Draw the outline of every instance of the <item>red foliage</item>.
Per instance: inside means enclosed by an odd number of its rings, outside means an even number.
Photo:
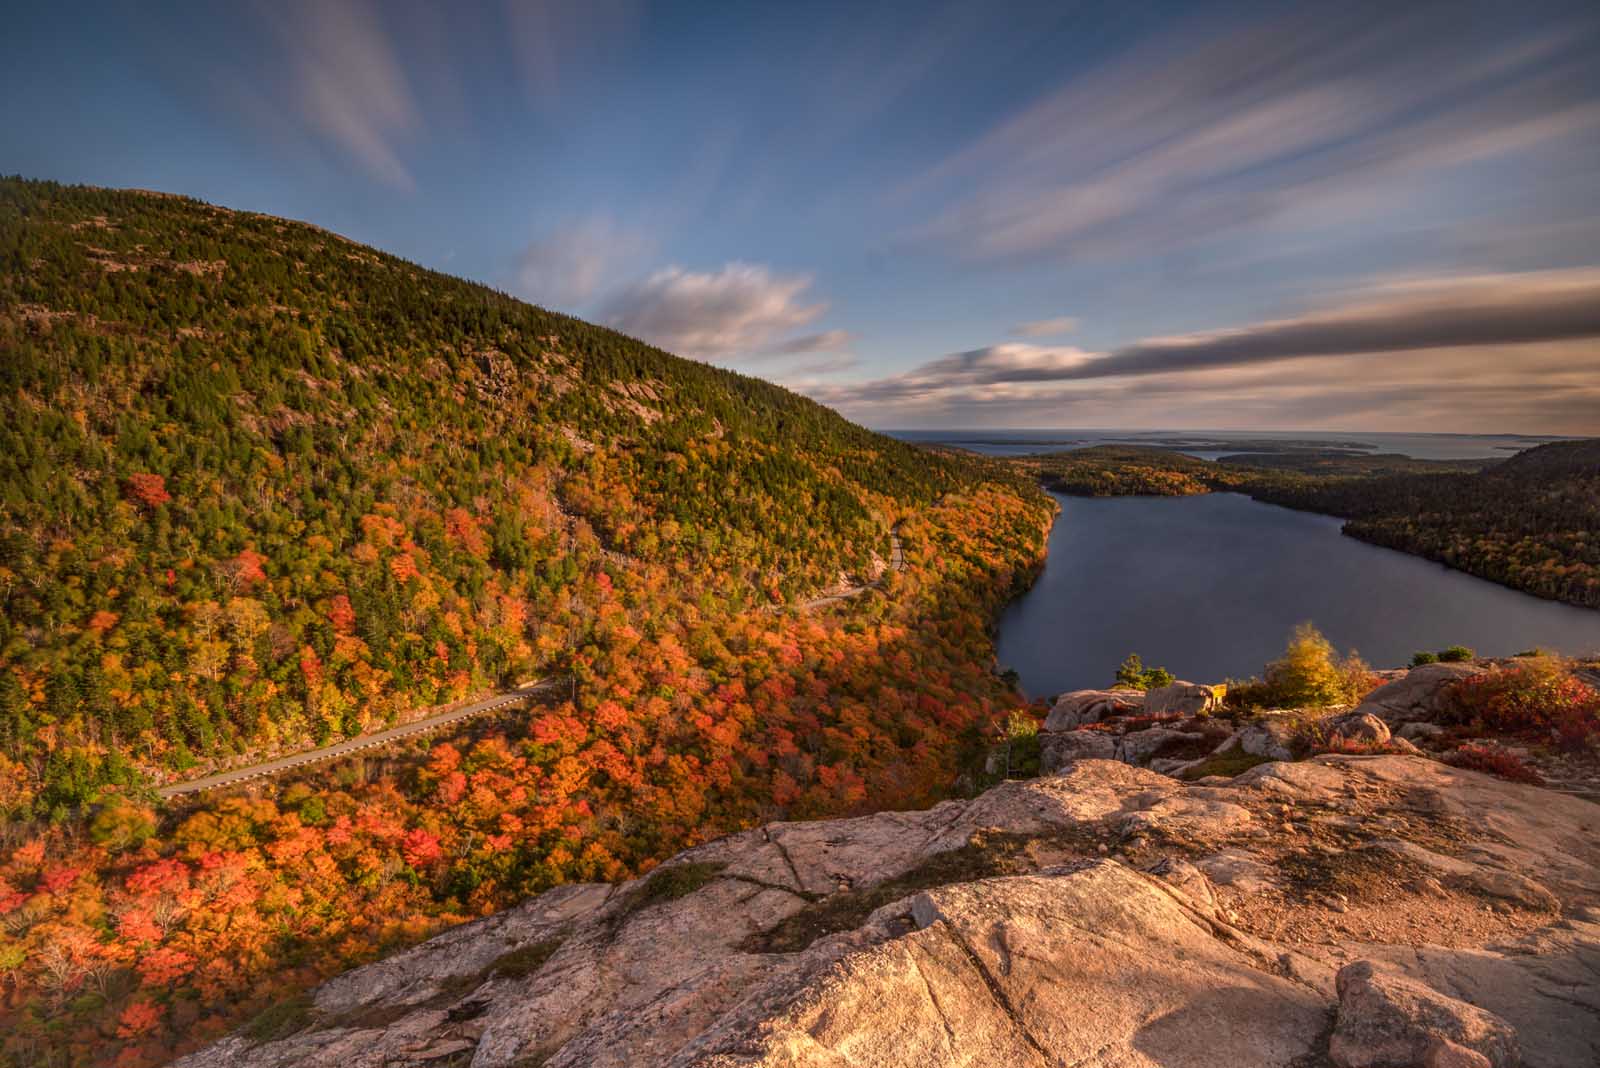
[[[83,1036],[64,1063],[147,1067],[368,956],[372,946],[403,946],[467,916],[485,914],[564,881],[625,879],[681,848],[773,818],[800,819],[926,804],[942,796],[958,773],[959,739],[999,730],[1016,697],[986,669],[987,621],[1029,548],[1012,527],[1039,524],[1013,497],[982,492],[936,508],[937,519],[912,517],[902,529],[913,564],[903,593],[814,614],[778,614],[685,599],[666,571],[644,564],[588,573],[561,608],[539,613],[535,627],[583,632],[586,644],[564,655],[575,681],[568,698],[441,741],[425,756],[394,755],[401,774],[349,778],[332,768],[268,782],[259,796],[205,799],[179,822],[118,853],[60,829],[0,857],[0,908],[36,910],[20,939],[29,954],[0,995],[0,1060],[43,1035],[43,1019]],[[325,653],[304,636],[283,645],[288,691],[311,716],[324,717],[376,689],[348,597],[327,589],[319,608],[338,636]],[[444,630],[411,636],[411,670],[437,693],[486,633],[471,626],[473,610],[528,596],[491,583],[475,605],[456,603],[441,615]],[[362,551],[375,570],[399,553],[424,570],[430,561],[397,524],[373,516]],[[59,993],[124,966],[138,983],[115,999],[63,1009]],[[421,582],[446,601],[452,588],[426,569]],[[63,888],[58,895],[38,892],[44,871]]]
[[[335,631],[341,634],[348,634],[353,631],[355,622],[355,614],[349,597],[341,593],[331,598],[327,612],[328,621]]]
[[[126,481],[126,491],[129,498],[147,509],[153,509],[172,500],[171,495],[166,488],[163,475],[147,473],[137,473],[129,476]]]
[[[149,1001],[140,1000],[129,1003],[118,1018],[117,1037],[123,1040],[137,1039],[153,1031],[161,1023],[164,1013],[159,1006]]]
[[[1468,743],[1444,756],[1444,762],[1453,767],[1488,773],[1510,781],[1542,786],[1545,780],[1518,756],[1498,746],[1478,743]]]
[[[166,947],[158,947],[139,956],[136,966],[144,985],[153,989],[168,987],[189,975],[195,964],[194,958],[186,952]]]
[[[441,857],[442,850],[437,836],[426,830],[419,828],[406,833],[401,842],[401,853],[407,864],[416,869],[425,868]]]
[[[55,865],[46,869],[42,876],[40,885],[47,892],[53,894],[59,894],[71,887],[77,880],[81,873],[80,869],[67,865]]]
[[[1470,676],[1451,687],[1450,706],[1455,721],[1486,729],[1517,733],[1545,733],[1565,748],[1578,749],[1600,739],[1600,692],[1571,676],[1559,662],[1538,658],[1509,668]]]
[[[474,557],[486,558],[488,554],[488,542],[477,520],[472,514],[461,508],[453,508],[446,511],[444,518],[446,535],[456,544]]]
[[[267,560],[265,556],[251,549],[245,549],[236,555],[231,562],[232,575],[243,585],[249,586],[266,581],[267,575],[262,566]]]
[[[179,859],[162,859],[138,869],[127,877],[126,886],[129,892],[139,895],[150,895],[187,889],[189,882],[189,872],[187,866]]]

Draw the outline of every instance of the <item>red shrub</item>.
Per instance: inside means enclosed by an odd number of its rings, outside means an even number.
[[[1543,778],[1516,755],[1498,746],[1476,743],[1467,743],[1444,757],[1444,762],[1453,767],[1484,772],[1510,781],[1543,786]]]
[[[1455,684],[1451,689],[1449,706],[1456,722],[1507,732],[1547,732],[1561,745],[1575,750],[1600,739],[1600,692],[1571,676],[1560,662],[1547,658],[1536,658],[1510,668],[1474,675]]]

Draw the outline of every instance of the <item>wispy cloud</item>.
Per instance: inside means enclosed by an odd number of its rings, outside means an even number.
[[[1080,321],[1077,317],[1064,316],[1025,322],[1012,327],[1009,332],[1012,336],[1033,338],[1062,335],[1076,330]]]
[[[1313,228],[1334,225],[1342,213],[1368,214],[1411,202],[1419,175],[1558,143],[1579,154],[1600,129],[1600,90],[1589,74],[1597,36],[1594,19],[1543,36],[1495,38],[1495,20],[1463,19],[1454,4],[1431,4],[1381,17],[1359,3],[1346,8],[1318,7],[1248,27],[1205,28],[1190,22],[1080,77],[1008,118],[901,191],[908,198],[928,197],[935,214],[917,233],[980,258],[1121,254],[1201,240],[1224,232],[1266,226]]]
[[[780,275],[761,265],[733,263],[713,273],[693,272],[677,266],[667,267],[634,284],[626,286],[606,300],[601,317],[609,325],[683,355],[711,357],[760,351],[772,345],[777,338],[811,324],[827,310],[826,302],[807,302],[805,295],[812,284],[810,275]]]
[[[283,95],[293,102],[300,121],[324,143],[340,151],[385,184],[405,190],[415,189],[415,181],[401,154],[401,145],[420,125],[420,114],[378,6],[362,0],[327,3],[310,0],[292,0],[261,9],[283,52]]]

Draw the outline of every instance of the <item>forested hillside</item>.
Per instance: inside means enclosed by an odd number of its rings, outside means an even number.
[[[153,1064],[287,1000],[318,978],[567,879],[620,879],[689,844],[758,821],[924,804],[953,788],[964,754],[994,735],[1020,700],[992,671],[988,627],[998,605],[1035,570],[1050,503],[1005,465],[931,454],[871,433],[784,389],[695,363],[297,224],[170,197],[7,180],[0,184],[0,600],[0,1031],[9,1065]],[[572,676],[571,698],[371,761],[346,763],[176,809],[152,804],[149,783],[365,731],[416,710],[543,673]],[[819,612],[791,605],[844,579],[882,587]],[[883,573],[897,522],[908,568]]]
[[[1219,491],[1241,491],[1259,500],[1346,518],[1345,533],[1370,542],[1420,555],[1526,592],[1587,607],[1600,608],[1600,440],[1543,444],[1500,462],[1476,463],[1419,461],[1397,456],[1333,456],[1318,454],[1228,455],[1214,463],[1166,450],[1125,447],[1092,448],[1017,462],[1060,491],[1091,496],[1138,494],[1178,495]]]
[[[0,469],[4,614],[0,744],[53,801],[80,801],[101,754],[168,768],[265,740],[327,741],[411,707],[450,700],[545,668],[583,647],[595,620],[578,588],[635,561],[663,564],[722,610],[778,602],[882,565],[891,519],[962,484],[952,464],[867,432],[781,388],[672,357],[630,339],[389,258],[310,227],[171,198],[9,181],[0,190],[0,342],[6,353]]]

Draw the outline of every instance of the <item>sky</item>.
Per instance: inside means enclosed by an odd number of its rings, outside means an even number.
[[[157,189],[311,222],[421,263],[638,336],[672,351],[787,384],[872,427],[1067,427],[1375,430],[1600,434],[1600,4],[1585,2],[1315,3],[667,3],[603,0],[429,4],[404,0],[261,0],[255,3],[35,4],[10,12],[0,43],[0,172],[100,185]]]

